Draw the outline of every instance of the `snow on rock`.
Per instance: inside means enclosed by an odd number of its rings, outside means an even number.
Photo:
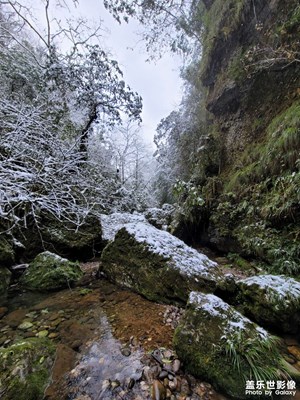
[[[260,275],[237,281],[237,286],[239,290],[239,298],[243,305],[245,312],[258,322],[267,326],[279,328],[285,332],[297,333],[300,329],[300,284],[297,280],[281,275],[267,275]]]
[[[280,371],[282,360],[277,347],[277,341],[267,331],[245,317],[231,306],[213,294],[206,294],[198,292],[192,292],[189,296],[189,300],[186,311],[175,333],[173,342],[176,352],[190,373],[212,383],[222,391],[232,397],[240,400],[250,398],[245,392],[245,382],[244,378],[253,376],[253,364],[248,350],[251,349],[251,354],[255,354],[255,369],[263,371],[275,366],[273,380],[278,379],[277,372]]]
[[[126,224],[125,228],[130,235],[134,236],[136,241],[145,245],[149,251],[164,257],[172,267],[179,269],[185,274],[191,276],[201,274],[208,276],[211,274],[210,269],[217,268],[217,263],[213,262],[205,255],[186,245],[184,242],[167,232],[159,230],[148,224],[139,222],[137,223],[132,223]]]
[[[113,240],[117,232],[126,224],[132,222],[147,222],[145,217],[143,214],[133,213],[134,214],[128,213],[120,213],[116,212],[108,215],[104,214],[101,214],[100,217],[102,228],[102,240],[107,241]]]
[[[217,264],[204,255],[189,247],[183,242],[166,231],[162,231],[145,222],[138,221],[125,224],[116,235],[114,240],[107,245],[102,254],[102,272],[115,283],[128,287],[142,294],[152,300],[167,302],[186,302],[191,290],[201,290],[207,292],[213,292],[216,288],[218,282],[222,279]]]
[[[175,212],[175,207],[172,205],[168,204],[164,204],[161,208],[148,208],[145,212],[144,214],[148,222],[154,226],[160,229],[167,230],[171,223]]]

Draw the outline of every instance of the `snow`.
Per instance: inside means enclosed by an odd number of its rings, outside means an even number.
[[[237,331],[247,331],[250,325],[255,327],[257,334],[263,339],[267,339],[269,335],[266,330],[258,326],[246,317],[245,317],[231,306],[218,297],[212,294],[205,294],[198,292],[192,291],[189,296],[189,303],[193,305],[196,310],[203,310],[210,315],[221,319],[224,330],[225,336],[230,335]]]
[[[132,213],[117,213],[117,212],[109,215],[101,214],[100,217],[102,229],[102,236],[103,240],[109,241],[113,240],[117,232],[122,228],[128,223],[133,222],[142,222],[147,223],[144,215],[136,213],[130,214]]]
[[[230,306],[218,297],[214,295],[210,294],[203,294],[199,292],[191,292],[189,296],[189,303],[193,304],[196,309],[201,309],[213,316],[223,318],[221,319],[226,319],[228,313],[230,309]]]
[[[283,275],[275,276],[277,275],[260,275],[251,277],[239,281],[237,282],[248,286],[257,285],[260,290],[265,292],[266,294],[265,298],[270,301],[275,300],[279,301],[291,299],[300,300],[300,283],[294,279],[287,277]]]
[[[210,277],[210,273],[209,269],[217,269],[217,263],[213,262],[206,256],[187,246],[184,242],[167,232],[158,229],[145,222],[135,222],[126,224],[125,227],[128,233],[134,237],[137,242],[145,244],[145,246],[149,251],[162,256],[167,260],[169,260],[170,267],[179,269],[183,273],[188,276],[193,276],[199,274]]]

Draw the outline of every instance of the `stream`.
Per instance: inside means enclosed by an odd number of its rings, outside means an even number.
[[[228,398],[215,391],[211,385],[185,373],[172,347],[172,337],[183,310],[177,307],[164,305],[151,302],[137,294],[118,288],[105,280],[95,278],[98,262],[82,264],[86,276],[79,287],[48,294],[28,292],[12,287],[8,302],[6,314],[0,319],[0,345],[5,347],[22,338],[37,337],[48,337],[56,344],[57,348],[55,361],[52,370],[52,381],[45,391],[45,400],[158,400],[167,398],[173,400],[228,400]],[[297,342],[292,338],[288,338],[287,345],[300,349]],[[298,392],[293,400],[300,400]],[[293,361],[300,365],[300,361]]]
[[[216,392],[211,385],[184,373],[172,347],[173,332],[183,311],[177,307],[158,304],[149,301],[137,294],[118,288],[105,280],[94,278],[99,263],[84,263],[85,276],[83,286],[47,294],[26,291],[20,292],[18,288],[12,287],[7,305],[8,311],[0,320],[0,345],[6,347],[19,339],[33,337],[49,337],[57,346],[56,357],[52,371],[52,381],[45,393],[45,400],[106,400],[110,399],[137,400],[162,399],[166,396],[171,399],[216,400],[226,400],[227,398]]]

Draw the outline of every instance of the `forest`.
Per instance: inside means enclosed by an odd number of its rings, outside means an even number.
[[[72,18],[81,0],[41,0],[31,3],[21,0],[0,0],[0,398],[6,400],[159,400],[300,399],[300,177],[300,0],[103,0],[103,5],[118,24],[128,26],[132,20],[138,23],[140,39],[149,62],[154,62],[167,53],[180,55],[183,61],[180,74],[185,86],[180,104],[159,122],[154,137],[154,150],[142,136],[143,98],[126,81],[117,57],[113,57],[103,42],[103,26],[82,17]]]

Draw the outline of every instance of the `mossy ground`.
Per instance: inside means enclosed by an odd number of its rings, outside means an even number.
[[[39,400],[43,399],[44,390],[49,382],[51,367],[53,363],[55,351],[55,347],[48,339],[29,338],[31,339],[21,340],[7,348],[0,349],[0,386],[3,398],[6,400]]]

